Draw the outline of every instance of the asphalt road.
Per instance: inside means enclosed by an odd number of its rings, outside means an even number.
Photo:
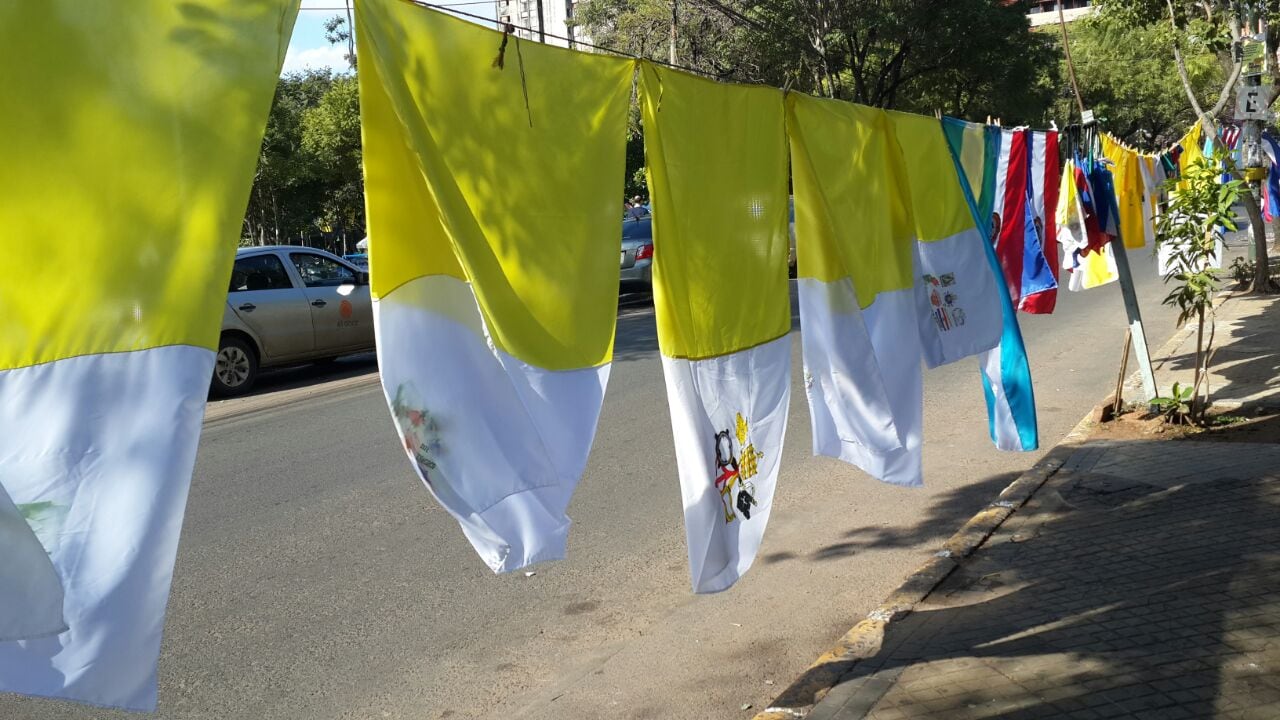
[[[938,543],[1043,453],[1001,454],[990,445],[976,361],[970,359],[926,373],[925,490],[888,487],[835,460],[811,457],[807,404],[800,381],[799,337],[794,332],[795,364],[790,422],[775,509],[757,565],[735,588],[711,597],[690,594],[671,433],[651,305],[621,308],[616,360],[590,464],[569,510],[574,522],[567,561],[497,578],[476,557],[455,524],[419,484],[402,453],[369,358],[338,364],[336,381],[312,368],[275,374],[255,398],[209,405],[178,558],[160,667],[160,718],[694,718],[749,717],[933,551]],[[1119,288],[1115,285],[1076,294],[1062,291],[1057,314],[1021,318],[1035,377],[1043,446],[1051,446],[1114,386],[1125,324]],[[1152,348],[1172,334],[1174,314],[1158,303],[1164,294],[1146,251],[1132,257]],[[0,696],[0,718],[122,718],[135,716],[65,703]]]

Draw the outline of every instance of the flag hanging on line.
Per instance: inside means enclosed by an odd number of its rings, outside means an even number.
[[[9,110],[0,117],[0,132],[11,139],[0,172],[0,215],[16,242],[5,250],[17,273],[0,284],[4,344],[0,347],[0,484],[47,553],[63,585],[64,633],[0,644],[0,690],[145,711],[156,707],[157,660],[176,551],[228,289],[227,285],[271,101],[297,9],[292,0],[141,0],[124,4],[50,0],[5,4],[0,11],[0,53],[5,59]]]
[[[815,454],[838,458],[856,465],[883,481],[904,485],[921,484],[919,451],[923,418],[913,399],[921,393],[921,343],[917,331],[914,267],[915,241],[904,166],[889,117],[883,110],[790,93],[786,99],[794,190],[798,294],[803,331],[804,383],[809,401]]]
[[[620,237],[627,105],[634,72],[633,61],[606,55],[577,53],[504,36],[463,20],[397,0],[364,0],[356,5],[368,226],[379,365],[384,393],[411,466],[493,571],[504,572],[563,557],[570,521],[565,512],[588,459],[611,366],[619,272],[616,238]]]
[[[791,321],[787,273],[788,239],[787,160],[782,92],[778,89],[724,84],[642,62],[641,102],[654,230],[654,303],[683,501],[692,586],[696,593],[717,592],[732,586],[753,564],[771,512],[780,466],[790,397]]]
[[[990,437],[998,449],[1013,451],[1028,451],[1038,448],[1038,427],[1029,362],[1017,320],[1014,296],[1005,286],[1006,274],[998,259],[995,244],[986,242],[988,264],[996,281],[1000,285],[1001,331],[999,344],[978,357],[988,415]],[[994,235],[997,215],[991,209],[1004,195],[993,193],[990,200],[973,194],[972,188],[987,185],[1008,187],[1008,183],[998,183],[984,179],[979,184],[970,173],[1008,175],[1000,171],[1000,159],[1016,156],[1011,147],[1007,153],[1000,148],[1013,134],[993,127],[985,127],[951,118],[943,118],[942,124],[955,171],[967,205],[981,233]],[[984,162],[965,161],[964,147],[983,147]],[[1030,214],[1024,204],[1024,234]]]

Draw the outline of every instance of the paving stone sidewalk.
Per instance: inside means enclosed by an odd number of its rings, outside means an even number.
[[[950,718],[1280,718],[1280,444],[1191,440],[1093,440],[1081,445],[1029,500],[907,616],[888,625],[878,653],[856,662],[805,718],[812,720]],[[1224,310],[1223,356],[1233,364],[1217,386],[1243,409],[1274,407],[1280,399],[1275,362],[1280,345],[1280,300],[1235,299]],[[1167,370],[1177,366],[1182,348],[1163,361]]]

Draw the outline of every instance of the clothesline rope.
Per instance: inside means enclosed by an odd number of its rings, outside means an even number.
[[[508,27],[568,42],[575,46],[581,46],[603,51],[615,55],[651,62],[659,65],[717,79],[722,79],[721,75],[702,70],[628,52],[607,46],[599,45],[537,29],[491,18],[456,9],[452,5],[430,3],[419,0],[404,0],[411,4],[481,21],[494,24],[499,31],[505,31]]]

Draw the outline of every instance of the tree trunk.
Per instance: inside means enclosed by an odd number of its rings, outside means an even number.
[[[1249,218],[1251,232],[1255,250],[1255,268],[1254,277],[1250,287],[1250,293],[1267,293],[1274,292],[1275,288],[1270,279],[1268,249],[1266,241],[1266,231],[1265,224],[1254,188],[1254,183],[1248,183],[1245,187],[1245,192],[1241,192],[1241,198]]]

